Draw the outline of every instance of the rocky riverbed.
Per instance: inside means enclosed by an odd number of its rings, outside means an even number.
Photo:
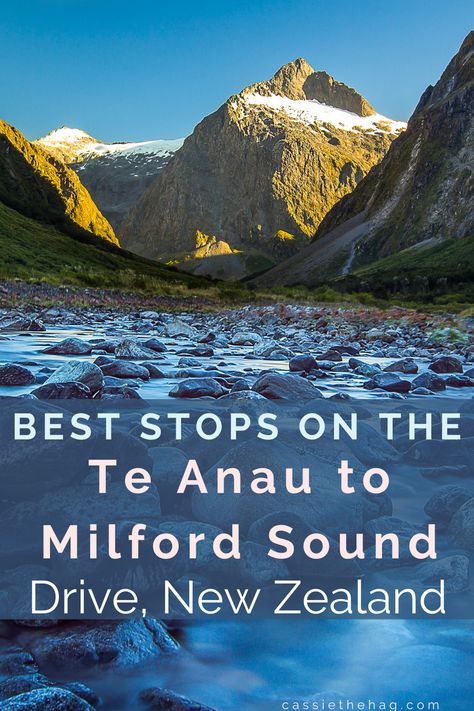
[[[468,319],[459,327],[448,326],[432,318],[399,309],[383,314],[369,311],[279,305],[209,313],[165,313],[154,311],[122,313],[111,310],[68,311],[54,307],[41,312],[3,311],[0,315],[0,395],[30,395],[43,399],[75,397],[90,398],[159,398],[169,396],[183,398],[203,397],[293,399],[321,397],[408,397],[434,394],[471,397],[474,393],[474,342],[471,323]]]
[[[227,402],[270,399],[300,402],[320,398],[391,398],[411,400],[430,396],[473,398],[474,392],[474,343],[471,322],[450,323],[397,308],[387,313],[365,310],[277,305],[209,313],[126,312],[110,309],[5,309],[0,314],[0,395],[45,399],[74,398],[98,399],[213,398]],[[336,701],[348,695],[424,699],[428,688],[432,699],[445,699],[456,710],[474,694],[474,684],[464,676],[474,660],[472,623],[404,621],[302,621],[208,622],[169,628],[152,618],[143,620],[97,623],[3,623],[0,629],[0,709],[46,709],[84,710],[99,707],[111,710],[148,709],[247,711],[281,708],[282,701]],[[436,492],[430,490],[409,522],[396,519],[391,507],[370,515],[366,524],[381,530],[390,518],[390,530],[405,532],[430,519],[439,522],[448,537],[454,535],[458,549],[446,565],[452,592],[461,592],[471,584],[473,487],[471,473],[452,469]],[[421,582],[428,580],[433,571],[411,568]],[[415,483],[401,494],[414,502],[417,492]],[[453,680],[465,677],[459,689]]]

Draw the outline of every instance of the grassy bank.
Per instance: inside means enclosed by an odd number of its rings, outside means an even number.
[[[301,287],[262,289],[238,282],[223,282],[194,276],[113,247],[97,239],[74,238],[22,215],[0,203],[0,281],[21,280],[27,287],[9,290],[20,300],[35,297],[44,303],[60,301],[66,297],[61,287],[72,287],[77,302],[102,303],[106,300],[144,304],[163,299],[169,309],[174,300],[177,308],[195,308],[197,303],[203,308],[284,302],[307,304],[336,304],[363,305],[383,308],[399,305],[422,310],[472,313],[474,272],[474,239],[450,241],[426,250],[408,250],[370,266],[359,269],[355,274],[312,289]],[[405,279],[400,287],[400,275]]]

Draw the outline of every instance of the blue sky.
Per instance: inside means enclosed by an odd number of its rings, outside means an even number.
[[[0,117],[20,128],[31,140],[62,124],[83,129],[102,140],[139,140],[180,137],[190,133],[197,122],[246,85],[270,77],[279,66],[299,56],[362,92],[380,112],[397,119],[407,119],[428,83],[434,83],[474,23],[474,3],[470,0],[377,0],[262,0],[174,2],[139,0],[24,0],[2,4],[0,19]]]

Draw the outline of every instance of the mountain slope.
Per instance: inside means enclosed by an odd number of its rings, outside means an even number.
[[[91,197],[74,172],[62,162],[38,146],[31,143],[15,128],[0,119],[0,201],[26,216],[57,227],[63,231],[73,235],[87,235],[102,239],[117,245],[118,241],[111,226],[95,205]]]
[[[321,224],[312,245],[299,255],[257,279],[260,284],[315,284],[327,277],[356,273],[366,265],[393,254],[390,263],[393,271],[397,253],[414,245],[428,250],[445,240],[466,238],[474,235],[474,32],[471,32],[434,87],[428,87],[409,121],[407,130],[392,145],[383,161],[370,172],[351,194],[341,200],[328,214]],[[459,259],[465,247],[466,255],[471,252],[467,245],[460,244],[456,251]],[[418,251],[411,255],[416,262],[422,252]]]
[[[127,248],[150,257],[179,261],[184,267],[223,276],[238,277],[281,260],[306,244],[329,209],[343,196],[352,190],[373,165],[380,160],[404,124],[391,121],[376,113],[367,101],[353,89],[337,82],[323,72],[316,72],[301,58],[281,68],[271,80],[250,86],[232,97],[215,112],[202,121],[132,210],[120,229],[120,239]],[[202,247],[211,247],[202,259]],[[220,245],[216,255],[214,245]]]
[[[64,126],[37,140],[35,143],[70,165],[90,193],[97,205],[113,226],[117,230],[129,210],[143,194],[177,150],[182,146],[184,139],[164,140],[130,143],[105,143],[94,138],[79,129],[72,129]]]
[[[17,212],[0,202],[0,250],[2,257],[0,264],[0,278],[40,279],[50,284],[88,286],[131,290],[145,290],[157,294],[167,294],[184,289],[207,289],[210,284],[203,279],[171,269],[123,250],[105,240],[100,240],[85,232],[72,236],[63,233],[53,226],[38,222]]]

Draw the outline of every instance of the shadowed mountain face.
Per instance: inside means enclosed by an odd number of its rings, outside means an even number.
[[[392,257],[404,250],[413,248],[413,261],[426,260],[433,249],[438,253],[445,240],[464,239],[474,235],[474,32],[470,32],[436,85],[427,87],[409,121],[407,130],[394,142],[383,161],[371,171],[352,193],[335,205],[322,222],[311,246],[287,262],[262,276],[258,281],[267,284],[314,284],[326,277],[354,272],[382,258]],[[467,239],[455,249],[462,260],[463,245],[470,249]],[[403,253],[404,264],[407,254]]]
[[[183,139],[150,141],[135,143],[114,143],[108,144],[97,140],[80,130],[63,127],[34,142],[65,162],[75,171],[97,205],[116,230],[118,230],[127,213],[149,187],[162,169],[183,143]]]
[[[328,211],[340,198],[353,190],[363,177],[383,156],[404,125],[377,114],[367,101],[354,90],[334,80],[324,72],[315,72],[305,60],[299,59],[281,68],[271,80],[250,86],[231,98],[213,114],[204,119],[134,207],[120,229],[121,242],[129,249],[150,257],[172,261],[196,272],[236,278],[272,266],[307,244]]]
[[[32,144],[15,128],[0,120],[0,202],[22,214],[43,223],[53,225],[64,232],[76,236],[96,237],[118,246],[118,241],[111,226],[95,205],[91,197],[74,172],[61,161],[36,145]]]

